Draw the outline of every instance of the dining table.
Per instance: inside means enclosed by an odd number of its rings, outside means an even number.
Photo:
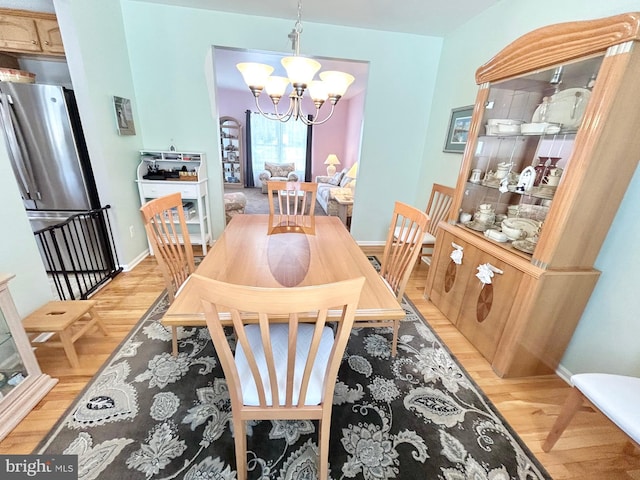
[[[195,274],[229,283],[260,287],[287,287],[320,285],[363,276],[365,281],[355,315],[355,321],[386,321],[404,318],[405,312],[392,292],[338,217],[334,216],[314,216],[312,229],[274,229],[269,215],[244,214],[233,217],[213,246],[196,268]],[[191,289],[187,280],[161,320],[162,324],[173,329],[173,354],[177,354],[177,327],[197,327],[206,326],[204,311],[200,298]],[[342,311],[333,311],[337,317]]]

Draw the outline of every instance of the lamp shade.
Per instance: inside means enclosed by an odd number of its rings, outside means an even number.
[[[347,177],[354,178],[354,180],[357,176],[358,168],[358,162],[354,163],[346,174]]]
[[[240,63],[236,65],[239,71],[240,71],[247,86],[260,89],[264,88],[268,77],[273,72],[274,68],[268,65],[256,63]]]
[[[324,163],[326,165],[333,165],[340,164],[340,162],[338,158],[335,154],[329,154],[327,158]]]
[[[312,80],[315,74],[321,67],[320,63],[314,60],[305,57],[297,56],[290,57],[285,57],[280,60],[286,70],[290,83],[295,86],[298,85],[303,85],[306,87]]]

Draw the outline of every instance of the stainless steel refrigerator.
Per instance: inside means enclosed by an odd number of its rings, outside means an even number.
[[[0,82],[0,104],[2,124],[11,162],[32,227],[35,231],[55,223],[70,216],[72,212],[85,211],[100,207],[99,200],[73,92],[60,86],[52,85]]]
[[[101,208],[73,91],[60,86],[52,85],[0,82],[0,122],[13,169],[31,225],[46,269],[53,279],[61,299],[85,297],[116,272],[117,256],[113,247],[111,230],[105,207]]]

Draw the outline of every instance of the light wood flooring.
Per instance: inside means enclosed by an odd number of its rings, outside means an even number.
[[[428,267],[422,263],[414,271],[406,293],[441,338],[514,429],[555,479],[591,480],[628,479],[640,480],[640,452],[632,448],[624,435],[600,413],[588,407],[579,413],[551,452],[543,453],[541,445],[571,387],[554,375],[533,378],[501,379],[494,374],[488,363],[432,304],[422,297]],[[26,454],[31,452],[84,387],[133,326],[147,310],[163,289],[163,281],[152,257],[146,259],[130,272],[122,273],[93,297],[98,302],[98,309],[110,333],[110,337],[104,337],[96,331],[78,340],[76,344],[82,367],[74,370],[70,368],[63,353],[53,348],[42,349],[36,352],[43,371],[60,381],[37,406],[0,444],[0,454]],[[380,253],[370,250],[365,253]]]

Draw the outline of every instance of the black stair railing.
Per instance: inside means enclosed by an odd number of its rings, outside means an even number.
[[[55,225],[39,230],[34,233],[45,268],[60,300],[86,299],[101,286],[121,272],[115,247],[108,212],[111,207],[108,205],[100,208],[75,214]]]

